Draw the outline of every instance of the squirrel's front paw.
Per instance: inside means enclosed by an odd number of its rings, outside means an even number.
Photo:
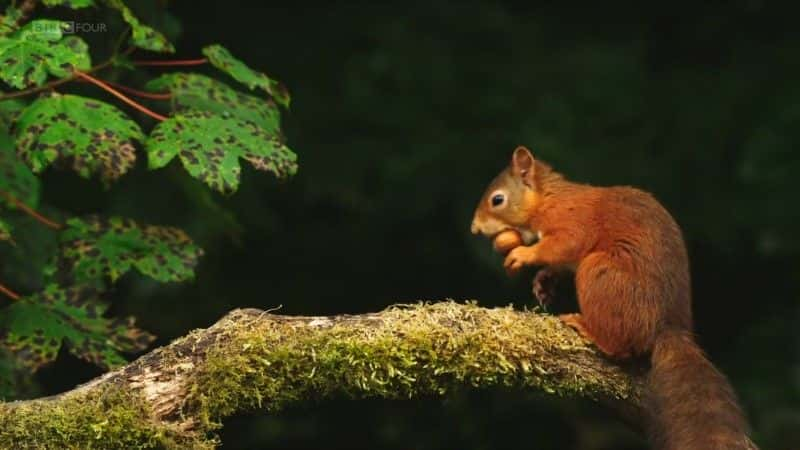
[[[509,275],[514,275],[520,271],[524,266],[534,264],[536,257],[536,251],[534,247],[524,246],[520,246],[511,250],[509,254],[505,257],[504,266]]]

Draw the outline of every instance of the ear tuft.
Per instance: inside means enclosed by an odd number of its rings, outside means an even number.
[[[524,183],[530,187],[533,187],[534,171],[534,158],[530,151],[525,146],[519,146],[514,150],[511,163],[512,173],[516,176],[521,177]]]

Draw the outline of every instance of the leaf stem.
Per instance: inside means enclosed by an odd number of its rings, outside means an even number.
[[[198,58],[200,59],[178,60],[141,60],[133,61],[133,64],[139,66],[188,66],[201,65],[206,63],[209,61],[205,58]]]
[[[104,82],[83,72],[75,70],[74,72],[76,76],[84,79],[94,84],[110,93],[137,110],[157,120],[162,121],[167,120],[167,117],[161,115],[147,108],[131,99]]]
[[[168,100],[172,98],[172,94],[168,92],[166,93],[152,93],[139,90],[129,87],[125,85],[109,81],[110,80],[100,80],[105,83],[119,90],[138,97],[151,99],[156,100]],[[85,79],[80,81],[86,81]]]
[[[58,79],[40,86],[0,95],[0,101],[2,101],[14,98],[22,97],[39,92],[51,89],[74,80],[79,77],[76,75]],[[106,68],[112,65],[116,59],[116,56],[115,56],[102,63],[92,67],[83,73],[92,73]],[[135,47],[130,47],[121,55],[126,56],[135,50]]]
[[[47,218],[25,204],[10,193],[0,189],[0,197],[4,198],[20,210],[29,215],[41,223],[50,228],[56,230],[63,228],[63,225]]]
[[[10,298],[15,301],[20,299],[21,295],[18,294],[0,283],[0,293],[2,293]]]

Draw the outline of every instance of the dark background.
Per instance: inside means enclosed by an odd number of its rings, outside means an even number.
[[[165,286],[131,274],[117,288],[115,313],[133,314],[164,343],[197,327],[205,327],[235,307],[281,308],[281,313],[312,315],[377,311],[395,302],[445,299],[477,299],[481,305],[531,305],[528,279],[507,280],[487,242],[468,234],[472,210],[486,184],[506,163],[514,146],[523,144],[572,179],[602,185],[630,183],[655,193],[684,228],[691,256],[697,330],[701,344],[736,387],[763,449],[800,449],[800,347],[797,333],[800,242],[797,173],[800,168],[800,31],[795,13],[774,3],[756,1],[588,6],[572,2],[358,3],[273,6],[260,2],[168,2],[165,9],[144,4],[139,12],[174,36],[180,57],[197,58],[201,46],[219,41],[245,62],[286,83],[293,96],[292,109],[283,116],[288,143],[299,154],[300,172],[286,184],[246,168],[240,192],[228,198],[212,194],[175,168],[148,173],[143,164],[107,192],[64,171],[45,174],[45,201],[71,213],[101,211],[184,228],[207,250],[195,282]],[[444,400],[331,402],[298,406],[275,416],[245,415],[227,420],[221,434],[225,449],[288,448],[486,449],[505,448],[568,449],[642,449],[645,445],[607,412],[588,403],[524,393],[493,390],[452,394]],[[41,372],[38,379],[47,392],[63,391],[97,374],[97,369],[63,354],[56,365]],[[136,86],[140,76],[121,80]]]

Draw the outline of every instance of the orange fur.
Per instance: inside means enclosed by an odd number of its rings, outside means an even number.
[[[512,275],[526,265],[566,267],[575,271],[576,290],[581,313],[562,316],[563,320],[613,359],[650,354],[652,365],[647,402],[650,415],[650,437],[654,447],[665,450],[723,449],[755,449],[747,434],[747,424],[737,405],[733,392],[725,379],[704,356],[691,337],[692,323],[688,257],[679,227],[670,215],[651,194],[629,187],[598,187],[570,182],[543,163],[536,160],[525,147],[515,149],[510,166],[491,183],[476,209],[471,231],[492,237],[509,228],[540,235],[539,243],[513,248],[506,257],[504,265]],[[493,204],[493,196],[504,195],[505,203]]]

